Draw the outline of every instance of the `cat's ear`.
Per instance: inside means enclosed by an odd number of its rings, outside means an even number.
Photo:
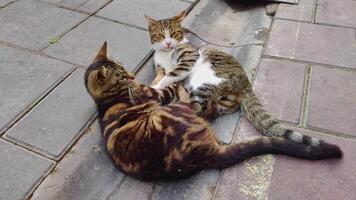
[[[186,15],[187,14],[186,10],[184,10],[178,13],[178,14],[171,18],[174,20],[180,22],[182,22]]]
[[[107,49],[107,43],[106,40],[100,49],[93,62],[94,63],[99,61],[108,60]]]
[[[147,22],[149,26],[155,24],[156,22],[157,21],[152,18],[146,15],[144,15]]]
[[[108,70],[105,66],[101,66],[100,69],[97,70],[96,74],[96,78],[98,83],[103,84],[108,77],[109,73],[108,74]]]

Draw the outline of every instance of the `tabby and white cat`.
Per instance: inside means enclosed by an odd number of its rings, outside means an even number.
[[[85,84],[89,93],[96,103],[99,114],[99,122],[104,139],[105,138],[107,150],[115,165],[125,173],[140,179],[149,180],[161,179],[166,180],[173,180],[191,175],[205,168],[225,168],[257,155],[270,153],[288,155],[313,160],[332,158],[340,158],[342,153],[339,147],[322,142],[319,148],[313,147],[276,137],[263,137],[241,142],[236,144],[224,145],[220,143],[206,121],[197,115],[189,103],[177,102],[177,92],[174,84],[162,90],[157,90],[151,87],[137,83],[131,73],[127,72],[121,63],[115,62],[107,57],[107,45],[105,42],[97,56],[87,70],[85,76]]]
[[[253,92],[252,87],[243,69],[238,61],[233,57],[224,52],[218,50],[206,48],[196,48],[187,41],[184,37],[181,22],[185,15],[184,11],[169,19],[155,20],[145,15],[148,24],[149,34],[150,34],[152,46],[155,51],[154,59],[156,64],[166,69],[166,74],[157,85],[153,86],[156,89],[162,89],[171,84],[177,82],[184,80],[185,84],[185,88],[189,91],[194,110],[201,116],[208,118],[214,118],[220,115],[237,111],[241,107],[245,111],[247,118],[251,121],[255,128],[264,134],[270,136],[279,136],[297,142],[312,146],[320,146],[322,141],[288,129],[266,112]]]

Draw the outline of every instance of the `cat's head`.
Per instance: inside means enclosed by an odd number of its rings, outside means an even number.
[[[127,86],[135,77],[125,69],[123,65],[110,59],[107,54],[107,44],[105,41],[98,53],[91,65],[88,68],[85,75],[85,84],[88,91],[94,100],[101,100],[106,98],[117,94],[120,90],[120,88]]]
[[[183,29],[181,25],[181,23],[184,18],[186,14],[186,11],[183,11],[172,17],[168,19],[166,19],[156,20],[150,17],[146,16],[145,17],[148,24],[148,28],[151,40],[152,48],[157,51],[169,51],[177,46],[179,42],[180,42],[184,40]]]

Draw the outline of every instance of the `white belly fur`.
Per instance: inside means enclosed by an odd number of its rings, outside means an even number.
[[[223,81],[225,80],[225,79],[217,77],[215,72],[213,71],[211,67],[211,63],[206,61],[204,57],[201,54],[199,58],[193,67],[189,80],[185,83],[188,84],[186,88],[191,88],[189,89],[195,90],[204,85],[205,84],[210,84],[217,85]]]
[[[168,52],[160,51],[156,51],[154,55],[154,58],[155,66],[159,65],[165,69],[166,73],[172,71],[172,70],[174,67],[174,66],[171,60],[171,57],[174,50],[172,50]]]

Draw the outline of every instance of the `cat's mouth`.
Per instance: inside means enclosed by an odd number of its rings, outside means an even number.
[[[170,47],[166,46],[161,50],[165,51],[169,51],[173,49],[175,47],[171,46],[168,46]]]

